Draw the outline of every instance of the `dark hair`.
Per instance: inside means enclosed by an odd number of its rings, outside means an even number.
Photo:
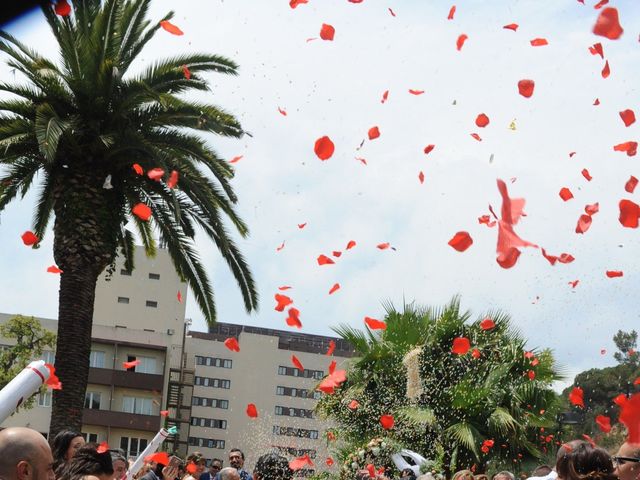
[[[239,452],[241,454],[242,460],[245,460],[245,456],[243,452],[238,448],[232,448],[230,451],[230,455],[233,452]]]
[[[289,464],[285,457],[272,453],[261,455],[256,463],[254,470],[254,474],[257,474],[260,478],[260,480],[290,480],[293,475],[293,471],[289,468]]]
[[[531,476],[534,477],[547,476],[552,471],[552,467],[548,465],[544,464],[537,467],[532,471]]]
[[[53,439],[51,447],[54,461],[53,468],[56,473],[56,478],[60,473],[59,469],[61,470],[67,462],[65,456],[73,439],[79,437],[83,437],[82,433],[72,430],[62,430]]]
[[[222,465],[224,464],[223,460],[218,458],[212,458],[209,464],[210,467],[213,462],[219,462],[221,466]]]
[[[81,480],[84,476],[89,475],[99,476],[105,474],[111,476],[114,472],[111,456],[109,452],[97,453],[97,444],[91,443],[82,446],[73,457],[65,466],[61,475],[56,477],[56,480]]]
[[[591,444],[588,441],[576,440],[562,446],[557,459],[556,468],[559,477],[565,480],[617,480],[615,473],[611,456],[603,449]]]

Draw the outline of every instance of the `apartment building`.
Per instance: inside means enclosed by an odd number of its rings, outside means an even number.
[[[247,455],[246,467],[251,469],[260,454],[275,450],[289,458],[309,454],[317,468],[324,470],[327,456],[326,423],[315,417],[314,408],[321,394],[314,388],[327,373],[330,362],[335,359],[340,369],[353,354],[351,346],[339,338],[219,322],[207,332],[188,331],[191,322],[185,319],[186,285],[179,280],[167,252],[160,249],[155,259],[148,259],[140,247],[136,252],[136,270],[127,272],[118,260],[114,271],[101,277],[96,292],[89,379],[83,414],[83,433],[88,441],[107,441],[111,446],[123,448],[130,457],[138,456],[162,425],[178,427],[179,434],[166,441],[167,449],[183,455],[196,451],[202,452],[206,457],[227,459],[230,448],[241,448]],[[47,434],[51,408],[51,392],[38,396],[37,405],[31,410],[15,414],[0,426],[28,426]],[[232,336],[239,341],[240,351],[234,352],[225,347],[224,341]],[[44,327],[55,332],[58,322],[50,319],[39,319]],[[250,418],[246,412],[249,402],[257,406],[258,418]],[[295,354],[305,368],[302,372],[292,364],[291,356]],[[332,357],[325,356],[332,339],[337,344]],[[122,363],[139,359],[140,364],[127,370]],[[53,362],[54,352],[45,352],[44,360]],[[0,313],[0,322],[6,321],[11,315]],[[299,472],[299,477],[312,473],[312,468]],[[160,415],[160,410],[169,410],[166,419]]]

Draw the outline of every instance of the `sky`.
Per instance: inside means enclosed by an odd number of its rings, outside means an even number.
[[[209,75],[213,91],[197,96],[235,114],[250,135],[238,140],[206,136],[208,142],[223,159],[239,157],[233,186],[239,197],[238,210],[250,228],[250,237],[239,242],[255,276],[260,296],[260,312],[246,315],[237,285],[212,244],[201,234],[195,242],[213,280],[219,321],[287,330],[285,314],[274,311],[277,288],[288,284],[306,333],[332,335],[331,327],[343,323],[362,328],[364,316],[383,318],[384,302],[441,306],[457,294],[476,319],[496,308],[509,313],[531,348],[552,348],[568,379],[584,369],[614,365],[612,336],[619,330],[639,329],[637,290],[640,285],[640,233],[618,223],[620,199],[639,200],[623,189],[631,174],[640,177],[639,159],[613,150],[613,145],[638,139],[638,123],[625,127],[618,112],[639,109],[640,10],[633,0],[609,3],[618,9],[624,34],[615,41],[591,33],[599,13],[593,0],[571,0],[457,1],[454,19],[447,20],[452,1],[368,0],[356,4],[343,0],[311,0],[292,9],[286,0],[191,0],[187,2],[154,0],[149,17],[156,21],[172,8],[183,37],[160,30],[133,68],[132,73],[161,58],[186,51],[222,54],[239,63],[239,76]],[[0,213],[0,311],[56,318],[58,277],[44,271],[53,263],[51,231],[38,251],[23,246],[19,236],[32,225],[33,191]],[[511,197],[526,199],[525,213],[515,232],[552,254],[571,253],[573,263],[550,265],[536,248],[524,248],[516,265],[507,271],[496,263],[497,229],[480,224],[477,218],[501,207],[496,179],[506,180]],[[4,27],[22,41],[56,60],[58,55],[44,19],[38,11]],[[600,203],[591,227],[583,236],[575,233],[576,223],[586,204]],[[323,162],[314,153],[314,142],[325,134],[335,143],[335,154]],[[447,244],[457,231],[468,231],[474,243],[462,253]],[[202,312],[188,299],[186,316],[193,319],[195,329],[206,330]],[[520,79],[534,79],[535,89],[531,99],[517,94]],[[607,79],[601,75],[605,61],[587,48],[600,41],[611,72]],[[334,265],[318,266],[316,257],[342,251]],[[318,38],[323,22],[336,28],[333,42]],[[490,124],[480,129],[474,122],[480,112],[489,116]],[[13,81],[15,74],[2,64],[0,78]],[[575,197],[565,202],[558,194],[566,186]],[[369,141],[367,131],[377,125],[381,137]],[[607,278],[606,270],[623,270],[622,278]],[[532,47],[531,39],[546,38],[549,45]],[[460,34],[469,36],[460,50],[455,47]],[[330,296],[327,291],[337,282],[342,287]],[[593,180],[589,181],[580,173],[586,167]],[[428,155],[422,151],[430,143],[436,146]],[[517,32],[502,26],[517,22]],[[357,247],[344,251],[350,239]],[[377,249],[384,242],[394,248]]]

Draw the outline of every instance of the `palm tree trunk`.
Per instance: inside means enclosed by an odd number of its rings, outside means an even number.
[[[81,431],[85,392],[88,379],[91,344],[91,337],[95,292],[98,276],[92,267],[75,271],[65,271],[61,274],[59,296],[58,332],[55,364],[57,373],[62,384],[62,389],[54,391],[50,433],[51,439],[59,430],[69,429]]]

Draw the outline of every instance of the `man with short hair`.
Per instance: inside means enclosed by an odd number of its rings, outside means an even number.
[[[502,471],[497,473],[493,476],[492,480],[515,480],[515,478],[514,474],[508,471]]]
[[[619,480],[640,480],[640,444],[636,444],[625,442],[620,448],[615,456],[613,457],[615,469],[614,473],[618,476]]]
[[[245,455],[240,449],[236,448],[231,448],[229,455],[229,460],[230,466],[237,470],[241,480],[253,480],[252,475],[247,471],[243,469],[245,461]],[[214,480],[221,480],[219,473]]]
[[[201,474],[199,480],[214,480],[216,476],[221,470],[223,466],[223,461],[217,458],[213,458],[210,463],[209,470]]]
[[[239,470],[233,467],[228,467],[220,470],[219,474],[220,480],[240,480]]]
[[[54,480],[53,459],[50,447],[45,438],[38,432],[29,428],[15,427],[0,431],[0,477],[4,480]]]

